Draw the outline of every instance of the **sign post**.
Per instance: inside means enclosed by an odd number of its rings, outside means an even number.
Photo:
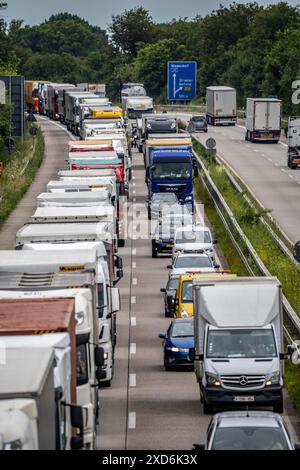
[[[168,61],[168,101],[187,101],[192,99],[196,96],[197,68],[197,63],[194,61],[187,62],[179,61],[173,61],[175,62]]]

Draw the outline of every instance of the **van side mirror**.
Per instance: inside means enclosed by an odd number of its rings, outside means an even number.
[[[217,244],[218,243],[217,239],[214,239],[213,242],[213,244]]]
[[[94,350],[95,358],[95,363],[97,367],[100,367],[104,365],[104,349],[102,347],[96,346]]]
[[[158,337],[161,339],[166,339],[167,336],[166,333],[159,333]]]
[[[174,267],[171,265],[167,265],[167,269],[172,269]]]
[[[166,289],[165,288],[162,288],[161,287],[160,292],[165,293],[166,291]]]

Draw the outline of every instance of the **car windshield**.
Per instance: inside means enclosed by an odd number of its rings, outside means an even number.
[[[176,322],[173,324],[172,333],[171,337],[190,337],[194,336],[194,331],[193,322],[188,322]]]
[[[184,281],[182,285],[182,287],[181,298],[182,302],[193,302],[193,281]]]
[[[152,202],[156,204],[161,203],[169,203],[174,204],[178,202],[178,200],[176,194],[172,193],[157,193],[152,195]]]
[[[178,288],[179,281],[179,277],[175,277],[177,278],[171,278],[168,283],[167,286],[168,291],[170,289],[174,289],[174,290]]]
[[[194,116],[192,119],[192,121],[197,122],[202,122],[206,119],[205,118],[204,116]]]
[[[182,162],[178,163],[172,162],[168,163],[164,162],[162,163],[155,163],[155,166],[153,168],[153,178],[161,180],[170,179],[174,180],[179,179],[184,179],[189,180],[192,176],[190,163],[186,162]]]
[[[241,426],[239,427],[231,427],[217,428],[213,440],[211,448],[213,450],[289,450],[288,443],[284,434],[280,428],[245,426],[246,427]]]
[[[276,357],[276,347],[274,335],[272,329],[247,329],[245,330],[238,329],[234,330],[210,330],[208,335],[207,344],[207,358],[265,358]]]
[[[176,244],[193,243],[211,243],[211,237],[209,231],[185,231],[179,230],[176,235],[175,242]]]
[[[179,256],[176,260],[175,264],[175,268],[208,268],[212,267],[212,263],[209,257],[207,256],[187,256],[181,257]]]

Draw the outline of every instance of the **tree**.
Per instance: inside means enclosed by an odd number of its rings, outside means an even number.
[[[187,57],[185,48],[172,39],[164,39],[154,44],[149,44],[138,50],[137,58],[134,63],[135,72],[137,79],[143,82],[150,96],[154,96],[160,99],[165,99],[167,78],[167,63],[171,60],[182,60]]]
[[[109,28],[111,35],[111,41],[116,50],[124,54],[127,54],[132,57],[136,56],[138,47],[137,46],[139,42],[147,43],[152,39],[153,23],[152,18],[147,10],[142,7],[137,7],[130,10],[126,10],[123,14],[112,16],[112,22]]]

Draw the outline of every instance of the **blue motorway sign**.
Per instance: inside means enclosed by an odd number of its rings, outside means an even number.
[[[196,79],[197,63],[193,61],[194,62],[188,62],[178,61],[176,62],[168,62],[168,100],[172,101],[177,100],[189,100],[193,99],[196,95]]]

